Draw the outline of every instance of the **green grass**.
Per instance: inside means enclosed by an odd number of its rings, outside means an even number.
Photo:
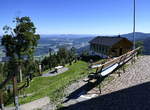
[[[64,91],[65,87],[72,83],[74,81],[78,79],[87,75],[88,73],[87,69],[88,65],[88,64],[82,61],[77,61],[79,62],[72,64],[74,65],[68,66],[69,70],[62,74],[56,75],[58,76],[48,77],[40,77],[34,78],[32,82],[30,83],[30,87],[25,89],[25,94],[32,94],[34,95],[23,98],[19,98],[21,99],[19,101],[21,105],[22,104],[33,101],[34,100],[47,96],[49,96],[52,101],[55,102],[59,102],[60,100],[64,95]]]

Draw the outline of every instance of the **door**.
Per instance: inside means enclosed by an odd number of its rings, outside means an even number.
[[[120,48],[119,52],[119,56],[123,54],[123,48]]]

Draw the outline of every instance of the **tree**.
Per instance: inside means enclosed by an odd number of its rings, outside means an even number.
[[[74,59],[76,63],[77,60],[77,49],[74,47],[72,47],[71,50],[73,61]]]
[[[49,48],[49,55],[48,59],[49,67],[50,71],[52,68],[52,63],[53,57],[52,59],[53,55],[52,56],[53,49],[51,48]]]
[[[139,52],[138,50],[138,54],[142,54],[142,53],[144,49],[144,45],[143,41],[137,41],[135,42],[135,46],[136,48],[140,47]]]
[[[76,50],[73,46],[69,51],[68,49],[68,56],[69,64],[71,65],[74,60],[75,60],[76,63]]]
[[[3,70],[4,66],[1,62],[0,65],[0,81],[4,80],[3,79]]]
[[[47,56],[45,57],[44,58],[41,62],[43,66],[44,71],[45,70],[49,68],[49,58]]]
[[[58,57],[60,57],[61,62],[59,62],[63,65],[64,65],[69,62],[68,59],[68,50],[65,48],[59,48],[59,51],[57,53]]]
[[[1,42],[2,44],[5,48],[6,52],[6,56],[12,61],[12,60],[16,62],[18,69],[21,68],[22,61],[25,59],[29,59],[32,60],[33,58],[33,54],[35,50],[36,45],[37,47],[37,42],[40,38],[41,37],[37,34],[35,34],[36,30],[36,29],[33,23],[30,18],[25,16],[20,18],[18,17],[12,22],[16,25],[14,29],[8,26],[6,26],[2,29],[5,31],[5,35],[3,35]],[[20,76],[20,81],[22,79]],[[19,75],[22,76],[21,74]]]

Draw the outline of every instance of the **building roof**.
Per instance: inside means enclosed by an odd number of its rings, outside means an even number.
[[[106,46],[112,46],[120,41],[124,39],[126,39],[126,38],[118,36],[119,37],[109,37],[103,36],[99,36],[95,38],[88,43],[95,44],[100,44]]]

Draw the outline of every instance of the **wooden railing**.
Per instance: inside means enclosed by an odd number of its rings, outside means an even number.
[[[126,63],[127,62],[135,56],[137,55],[135,54],[137,54],[139,49],[141,48],[139,47],[140,48],[136,48],[136,49],[126,53],[118,57],[111,59],[103,64],[99,63],[93,63],[93,64],[91,67],[96,68],[98,68],[96,70],[96,74],[97,72],[100,76],[101,74],[101,73],[105,71],[105,72],[108,71],[108,73],[105,75],[109,74],[109,71],[111,72],[118,67]],[[99,65],[99,66],[95,67],[97,66],[94,67],[94,65]]]

